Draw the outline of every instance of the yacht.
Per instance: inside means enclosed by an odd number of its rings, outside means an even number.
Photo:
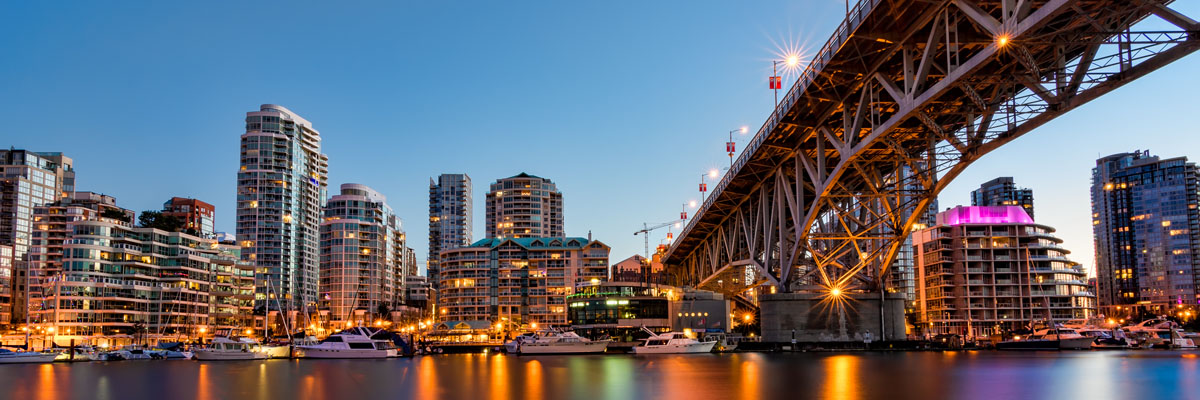
[[[97,361],[102,360],[102,355],[89,346],[77,346],[74,348],[68,348],[58,355],[55,361],[60,362],[76,362]]]
[[[523,354],[579,354],[604,353],[611,340],[601,340],[593,341],[579,336],[573,332],[560,332],[552,331],[544,331],[532,336],[524,335],[518,337],[505,346],[510,353]],[[515,342],[515,346],[509,345]]]
[[[650,337],[633,348],[634,354],[669,354],[692,353],[708,353],[712,351],[717,342],[713,341],[702,342],[691,338],[685,334],[680,332],[669,332],[661,334],[656,334],[643,327],[643,331],[650,333]]]
[[[382,329],[367,327],[353,327],[334,334],[314,345],[304,345],[296,347],[297,357],[304,358],[335,359],[340,358],[369,359],[379,359],[398,356],[398,350],[388,338],[392,335]]]
[[[29,352],[16,352],[6,349],[0,348],[0,364],[29,363],[49,363],[54,361],[60,354],[55,353]]]
[[[254,351],[266,354],[267,358],[291,358],[291,345],[287,344],[263,344],[256,347]]]
[[[1184,336],[1184,332],[1180,329],[1178,324],[1164,318],[1155,318],[1124,328],[1129,331],[1131,336],[1137,339],[1138,347],[1149,348],[1197,348],[1194,340]]]
[[[216,336],[208,347],[193,351],[195,359],[204,361],[229,360],[260,360],[268,358],[266,354],[254,350],[259,347],[257,342],[248,338],[239,338],[235,339],[224,336]]]
[[[1011,339],[997,343],[996,348],[1000,350],[1071,350],[1090,349],[1095,338],[1080,335],[1074,328],[1054,328],[1040,329],[1027,337],[1015,336]]]
[[[1077,330],[1079,334],[1093,339],[1091,346],[1092,349],[1126,349],[1130,347],[1129,343],[1126,339],[1123,331],[1119,329],[1113,331],[1097,328],[1085,328]]]

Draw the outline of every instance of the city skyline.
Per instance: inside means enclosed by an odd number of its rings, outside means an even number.
[[[126,48],[155,48],[186,60],[245,58],[259,48],[238,42],[255,34],[251,28],[234,28],[211,37],[200,35],[198,20],[168,26],[156,15],[187,14],[186,6],[162,5],[83,24],[89,5],[63,11],[52,21],[39,17],[38,36],[11,46],[19,63],[0,65],[3,83],[13,95],[0,99],[0,113],[9,123],[11,147],[61,153],[75,160],[81,189],[112,194],[133,210],[156,210],[167,196],[193,197],[216,205],[216,230],[233,233],[235,146],[245,111],[263,103],[281,104],[312,121],[330,158],[330,185],[360,181],[388,195],[410,234],[422,266],[426,257],[422,222],[427,216],[427,180],[442,173],[466,173],[482,183],[524,172],[552,179],[569,199],[567,236],[584,236],[588,230],[612,247],[615,260],[641,252],[642,239],[631,235],[643,223],[673,220],[681,204],[700,198],[695,189],[700,174],[728,164],[724,147],[727,131],[744,125],[756,130],[773,100],[764,84],[777,43],[803,43],[810,54],[839,21],[842,5],[835,3],[782,4],[779,16],[746,9],[678,10],[680,21],[645,27],[661,5],[646,5],[645,13],[590,9],[588,5],[556,5],[547,9],[478,10],[463,17],[463,28],[495,11],[501,15],[598,13],[576,26],[560,20],[503,32],[486,47],[466,39],[495,26],[495,21],[454,33],[431,22],[380,32],[364,26],[343,35],[397,37],[423,29],[445,40],[416,44],[375,38],[349,48],[317,36],[334,32],[297,33],[319,53],[362,58],[361,66],[323,60],[285,72],[278,83],[264,83],[255,72],[267,71],[268,62],[250,62],[241,69],[200,63],[207,71],[162,57],[135,61]],[[940,196],[942,208],[969,204],[969,191],[998,176],[1009,176],[1038,193],[1038,222],[1057,227],[1073,257],[1095,274],[1087,185],[1096,157],[1146,148],[1164,157],[1188,156],[1200,141],[1184,130],[1187,101],[1176,87],[1194,85],[1198,78],[1189,74],[1200,62],[1187,57],[1119,91],[1120,95],[1101,98],[990,154],[957,178]],[[13,38],[32,26],[21,18],[51,11],[35,3],[8,15],[3,32]],[[449,22],[455,7],[413,6],[413,10],[382,10],[379,15],[429,15],[432,21]],[[302,8],[287,11],[297,17],[350,25],[348,13],[318,17],[319,11]],[[522,100],[461,115],[467,95],[491,104],[503,103],[517,92]],[[612,37],[646,35],[651,28],[663,41],[616,46]],[[65,109],[73,110],[66,120],[88,121],[89,129],[47,124]],[[238,27],[236,12],[217,8],[203,14]],[[578,33],[579,42],[543,37],[541,28]],[[184,39],[167,50],[153,32],[178,32]],[[398,110],[392,118],[360,118],[364,110]],[[96,60],[85,67],[61,57],[71,53]],[[371,44],[403,51],[406,56],[381,56]],[[176,124],[166,135],[163,128],[182,111],[190,124]],[[623,33],[606,23],[605,16],[627,25],[636,32]],[[95,38],[80,49],[68,42],[85,33]],[[690,63],[697,52],[729,55]],[[667,45],[675,27],[688,43]],[[509,157],[514,151],[536,149],[538,157]],[[114,90],[129,94],[101,102],[95,100]],[[1195,12],[1200,5],[1178,4],[1182,12]],[[610,110],[605,116],[586,111],[598,106]],[[482,199],[487,188],[475,187],[473,198]],[[433,150],[441,148],[456,150],[450,158]],[[741,150],[749,136],[733,137]],[[483,237],[483,224],[476,224],[474,237]],[[798,34],[777,27],[804,27]],[[586,31],[609,33],[603,40]],[[180,70],[192,77],[178,81]]]

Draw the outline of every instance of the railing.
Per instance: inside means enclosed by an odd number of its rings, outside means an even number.
[[[799,100],[809,86],[813,84],[820,73],[846,41],[850,39],[850,33],[857,28],[876,6],[884,0],[858,0],[854,6],[814,58],[809,63],[786,94],[775,107],[768,119],[744,148],[737,160],[716,186],[681,232],[680,237],[686,237],[700,218],[709,209],[716,198],[749,160],[766,139],[773,132],[780,122],[780,116],[785,114]],[[666,253],[668,259],[673,253],[676,245],[682,241],[677,240]]]

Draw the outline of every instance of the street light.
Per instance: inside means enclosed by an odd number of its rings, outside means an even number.
[[[770,88],[774,91],[775,97],[775,104],[778,105],[778,90],[782,88],[782,80],[778,72],[778,63],[784,63],[787,70],[795,69],[800,64],[800,58],[798,54],[794,53],[788,53],[783,60],[772,60],[773,74],[770,79]]]
[[[734,132],[738,132],[742,134],[746,134],[748,130],[747,126],[743,126],[737,129],[729,131],[729,140],[726,144],[726,150],[728,153],[730,160],[730,168],[732,170],[733,158],[736,148],[735,142],[733,141],[732,136]]]

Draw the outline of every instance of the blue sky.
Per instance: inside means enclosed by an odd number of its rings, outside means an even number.
[[[193,196],[217,205],[218,230],[232,231],[238,144],[245,113],[264,103],[283,104],[314,123],[330,161],[331,194],[343,182],[365,183],[384,193],[402,219],[421,260],[426,255],[427,178],[446,172],[466,172],[475,180],[477,238],[483,235],[483,194],[494,179],[525,172],[553,179],[564,193],[568,235],[593,235],[613,247],[613,263],[642,250],[642,239],[631,234],[643,224],[675,219],[682,204],[697,197],[699,174],[729,162],[723,151],[727,132],[745,124],[756,130],[770,111],[772,96],[765,83],[775,53],[790,45],[814,50],[825,42],[844,10],[840,0],[741,2],[720,1],[606,2],[353,2],[334,8],[327,2],[24,2],[6,5],[0,16],[0,117],[5,145],[40,151],[61,151],[75,159],[79,189],[114,194],[121,205],[137,210],[155,209],[172,196]],[[1079,262],[1092,265],[1088,179],[1096,156],[1143,148],[1164,156],[1198,156],[1191,94],[1200,86],[1200,56],[1193,56],[1060,118],[984,158],[956,180],[941,196],[942,207],[969,202],[968,192],[982,182],[1005,174],[1034,189],[1039,222],[1056,226]],[[1200,5],[1177,2],[1178,10],[1200,15]],[[651,245],[666,235],[658,231]]]

